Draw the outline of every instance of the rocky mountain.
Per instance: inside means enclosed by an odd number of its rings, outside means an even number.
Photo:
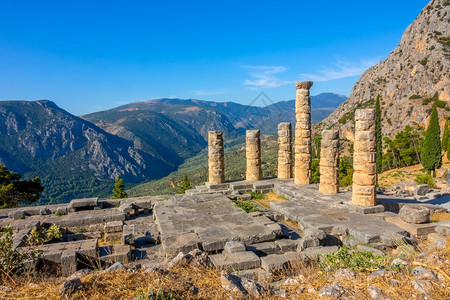
[[[6,165],[9,169],[27,176],[40,176],[46,189],[42,197],[43,202],[51,200],[55,202],[97,194],[106,195],[111,192],[112,182],[119,175],[129,182],[136,182],[151,178],[155,178],[174,170],[174,166],[168,164],[157,157],[136,148],[130,141],[108,133],[98,127],[63,110],[50,101],[43,100],[39,101],[0,101],[0,135],[2,139],[0,146],[0,162]]]
[[[343,136],[353,141],[353,120],[355,109],[374,106],[374,100],[379,94],[382,98],[381,105],[383,124],[383,136],[392,136],[406,125],[416,122],[426,127],[433,105],[437,105],[442,127],[444,124],[443,117],[450,114],[450,84],[449,80],[450,72],[450,0],[433,0],[426,6],[415,20],[405,31],[398,46],[389,55],[385,60],[370,68],[363,74],[354,86],[348,99],[339,106],[335,111],[314,127],[315,131],[338,126]]]
[[[275,133],[279,122],[294,121],[294,101],[276,104],[263,108],[243,105],[231,102],[221,103],[199,100],[160,99],[128,104],[117,108],[87,115],[80,118],[72,115],[48,100],[32,101],[0,101],[0,134],[2,141],[0,148],[0,163],[5,164],[9,169],[28,177],[40,176],[45,187],[45,191],[41,198],[41,203],[53,203],[67,201],[74,198],[98,196],[108,196],[111,192],[114,179],[119,175],[129,184],[141,182],[163,177],[175,170],[187,159],[201,152],[207,145],[207,131],[212,130],[223,130],[228,141],[244,135],[246,129],[258,128],[264,133]],[[332,103],[337,100],[330,95],[326,98]]]

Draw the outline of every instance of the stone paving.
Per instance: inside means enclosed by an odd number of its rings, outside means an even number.
[[[154,267],[165,263],[181,252],[186,253],[192,250],[199,249],[207,253],[210,265],[250,278],[270,278],[270,274],[291,266],[306,258],[314,259],[317,255],[336,251],[338,246],[344,244],[379,253],[393,249],[396,240],[407,238],[411,235],[423,236],[435,234],[436,228],[441,232],[447,232],[448,224],[412,224],[404,222],[397,214],[404,204],[415,204],[428,207],[432,211],[443,210],[445,195],[433,193],[437,199],[430,199],[429,204],[419,201],[387,195],[377,195],[379,206],[361,209],[351,204],[352,192],[341,192],[337,194],[324,194],[319,192],[318,185],[294,185],[294,179],[266,179],[259,181],[239,181],[199,186],[180,195],[145,197],[111,200],[85,199],[67,205],[21,208],[0,214],[0,226],[12,225],[14,232],[13,242],[15,247],[24,247],[27,235],[32,230],[56,224],[61,226],[64,234],[59,242],[39,246],[43,253],[41,263],[58,268],[63,276],[87,266],[95,267],[106,267],[118,261],[126,263],[138,260],[145,267]],[[233,204],[232,199],[249,199],[248,191],[261,192],[275,192],[289,200],[270,202],[270,209],[261,207],[261,212],[247,213]],[[297,222],[299,227],[292,227],[292,223],[285,220]]]

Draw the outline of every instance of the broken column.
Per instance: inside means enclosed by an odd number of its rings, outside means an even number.
[[[295,177],[294,182],[297,184],[311,184],[311,112],[309,90],[314,83],[311,81],[300,81],[295,83],[296,90],[295,111],[296,116],[295,139],[295,166],[294,175]]]
[[[353,182],[352,203],[359,206],[376,206],[376,179],[377,175],[376,170],[376,116],[375,109],[359,109],[355,111],[355,138],[354,143],[353,166],[354,167]]]
[[[223,135],[221,131],[209,131],[208,136],[208,148],[209,158],[208,162],[209,172],[209,184],[220,184],[225,182],[224,158]]]
[[[246,180],[251,181],[256,181],[262,179],[261,158],[261,151],[260,134],[260,130],[246,130],[246,159],[247,163]]]
[[[287,123],[280,123],[278,126],[278,143],[279,147],[278,156],[278,178],[287,179],[292,177],[292,134],[291,123],[285,122]]]
[[[334,194],[339,193],[339,130],[323,130],[322,135],[320,157],[320,176],[319,193]]]

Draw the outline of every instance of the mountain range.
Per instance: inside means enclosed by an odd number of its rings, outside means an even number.
[[[294,121],[294,100],[280,102],[264,107],[247,106],[232,102],[225,103],[190,99],[156,99],[132,103],[108,110],[77,117],[60,108],[54,103],[47,100],[31,101],[0,101],[0,133],[2,140],[0,147],[0,163],[5,164],[9,169],[28,177],[40,176],[45,189],[39,203],[55,203],[69,201],[70,199],[96,196],[105,197],[110,195],[115,177],[120,176],[130,185],[163,177],[173,171],[188,158],[202,151],[207,145],[207,131],[212,130],[223,130],[226,140],[232,140],[243,136],[246,129],[260,129],[265,134],[275,133],[279,122]],[[347,97],[329,93],[312,97],[314,120],[320,120],[324,114],[329,113]]]

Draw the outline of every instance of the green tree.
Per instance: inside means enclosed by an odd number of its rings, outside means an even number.
[[[450,117],[448,116],[446,116],[445,119],[446,120],[445,125],[442,142],[442,149],[443,151],[447,151],[448,141],[449,141],[450,129]]]
[[[19,206],[19,204],[29,204],[34,202],[38,200],[41,194],[44,190],[39,177],[29,180],[25,180],[21,179],[21,175],[8,170],[6,166],[0,164],[0,208],[11,208]]]
[[[376,113],[376,146],[377,144],[376,151],[376,160],[377,172],[381,174],[382,168],[382,140],[381,119],[381,114],[380,101],[381,97],[379,94],[376,99],[375,107]]]
[[[112,190],[113,194],[112,198],[115,199],[127,198],[128,195],[127,194],[124,190],[125,188],[125,184],[123,179],[118,176],[117,177],[114,185],[114,189]]]
[[[425,134],[425,138],[422,150],[422,164],[425,169],[433,172],[433,177],[435,177],[435,170],[441,167],[442,163],[442,159],[441,144],[440,134],[439,119],[437,111],[436,106],[434,106],[431,114],[429,124]]]
[[[191,184],[189,179],[186,173],[185,172],[183,180],[180,187],[179,185],[179,188],[178,193],[181,194],[185,193],[186,190],[191,189]]]
[[[315,184],[320,182],[320,165],[319,167],[320,161],[317,159],[316,159],[312,161],[311,166],[311,181],[314,185]]]
[[[450,161],[450,139],[448,139],[447,146],[447,157]]]
[[[354,171],[352,158],[347,156],[345,156],[339,159],[339,186],[344,187],[348,186],[352,184],[352,179]]]

